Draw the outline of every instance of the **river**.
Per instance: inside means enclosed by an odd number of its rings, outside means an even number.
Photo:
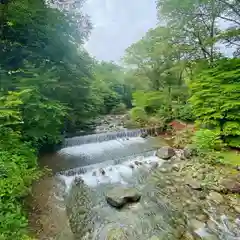
[[[205,230],[205,223],[199,227],[200,222],[195,220],[194,217],[202,218],[204,212],[200,209],[203,205],[202,201],[204,192],[189,190],[188,186],[181,184],[184,180],[183,171],[178,172],[181,167],[193,169],[199,164],[186,161],[177,161],[173,166],[177,171],[168,172],[164,174],[164,166],[170,164],[156,156],[156,150],[167,144],[163,138],[146,136],[146,133],[154,133],[154,130],[139,129],[133,130],[124,129],[121,122],[117,124],[108,123],[104,120],[95,133],[89,135],[77,136],[65,139],[60,150],[53,154],[44,155],[40,160],[41,165],[46,166],[52,170],[52,174],[41,179],[34,184],[32,190],[32,196],[29,202],[30,214],[29,218],[30,224],[30,232],[40,240],[156,240],[199,239],[192,236],[188,239],[184,235],[189,228],[189,224],[193,223],[199,235],[206,236],[210,239],[208,234]],[[121,210],[111,207],[106,200],[106,194],[112,189],[123,186],[136,189],[142,194],[139,202],[128,205]],[[234,230],[229,230],[224,224],[220,224],[216,235],[210,235],[211,239],[232,240],[239,239]],[[153,174],[157,173],[158,181],[157,186],[151,181]],[[185,205],[184,211],[189,211],[189,215],[180,210],[176,208],[178,202],[181,209]],[[224,213],[229,213],[227,205],[219,216]],[[162,170],[155,172],[155,168],[163,165]],[[200,178],[200,171],[204,170],[203,166],[197,170]],[[201,200],[193,201],[196,197]],[[188,224],[185,220],[188,215]],[[191,171],[186,173],[194,174]],[[115,120],[110,118],[110,122]],[[217,208],[221,210],[218,204]]]
[[[145,138],[140,136],[147,130],[128,130],[123,128],[120,123],[114,128],[111,127],[110,131],[106,131],[107,122],[103,122],[105,127],[102,134],[99,130],[99,125],[97,129],[98,133],[65,139],[61,149],[57,153],[45,155],[40,159],[41,165],[46,166],[52,170],[53,175],[45,177],[34,184],[32,190],[32,197],[30,206],[32,209],[29,217],[31,229],[39,239],[75,239],[69,225],[69,219],[66,213],[66,200],[68,195],[74,195],[72,188],[72,183],[77,177],[81,177],[91,193],[91,201],[96,207],[92,213],[92,219],[99,215],[103,218],[98,220],[99,225],[93,224],[91,233],[96,237],[91,236],[89,239],[106,239],[107,229],[110,224],[125,224],[130,212],[132,213],[132,223],[129,221],[129,226],[137,223],[138,232],[142,223],[135,220],[145,216],[147,211],[151,212],[154,207],[154,202],[151,206],[145,202],[140,203],[147,206],[138,206],[138,214],[134,211],[127,211],[119,212],[112,208],[105,202],[104,195],[109,188],[120,185],[131,186],[135,186],[139,188],[143,188],[144,179],[148,176],[155,163],[161,164],[161,160],[155,156],[155,150],[160,146],[165,144],[164,140],[160,138],[149,137]],[[99,228],[103,229],[99,232]]]

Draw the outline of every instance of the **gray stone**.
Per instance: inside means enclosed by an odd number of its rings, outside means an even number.
[[[236,193],[240,193],[240,181],[239,179],[240,177],[236,176],[238,177],[229,178],[231,179],[226,179],[221,182],[221,185],[225,188],[227,192]]]
[[[234,210],[238,213],[240,214],[240,206],[233,206]]]
[[[173,170],[178,172],[180,169],[180,168],[179,164],[175,164],[172,166],[172,170]]]
[[[189,222],[189,227],[194,231],[205,227],[205,223],[200,221],[196,219],[191,219]]]
[[[136,189],[134,188],[120,187],[116,187],[106,193],[106,199],[109,205],[110,205],[117,208],[122,208],[125,204],[139,201],[141,197],[141,196],[140,192]]]
[[[188,179],[185,181],[186,185],[187,185],[194,190],[202,190],[201,183],[193,179]]]
[[[212,191],[212,193],[211,191],[207,197],[207,199],[214,202],[218,204],[222,203],[224,200],[223,196],[219,193],[217,192]]]
[[[158,167],[159,166],[158,162],[151,162],[150,165],[151,165],[151,169],[154,169]]]
[[[159,149],[158,150],[156,155],[160,158],[166,160],[167,160],[171,158],[175,155],[175,153],[174,149],[168,146],[165,146]]]
[[[196,216],[197,220],[202,221],[204,221],[208,220],[208,216],[205,214],[201,214]]]
[[[142,133],[141,136],[143,138],[147,138],[148,137],[148,133]]]
[[[183,150],[183,156],[188,159],[196,155],[196,151],[193,147],[189,145],[190,146],[186,146]]]

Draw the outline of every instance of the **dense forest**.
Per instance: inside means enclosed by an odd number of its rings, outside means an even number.
[[[240,117],[239,113],[240,107],[239,97],[240,93],[240,61],[239,57],[240,45],[240,1],[208,0],[197,1],[157,0],[157,6],[159,17],[159,25],[154,29],[149,30],[143,38],[129,47],[123,59],[129,70],[128,80],[136,86],[133,95],[133,102],[135,106],[131,111],[132,119],[143,124],[158,124],[175,119],[179,119],[191,122],[195,121],[199,127],[206,127],[216,132],[219,137],[231,147],[240,147]]]
[[[91,19],[80,11],[83,1],[75,1],[74,6],[65,8],[64,1],[24,0],[4,0],[0,5],[0,122],[0,185],[1,189],[0,208],[0,239],[27,239],[27,218],[23,208],[23,200],[30,192],[31,183],[42,175],[37,165],[37,155],[39,148],[45,144],[55,144],[60,142],[64,132],[72,132],[86,128],[92,120],[99,115],[114,113],[120,113],[133,106],[130,112],[132,125],[139,127],[151,125],[164,125],[173,119],[178,119],[188,122],[195,122],[198,127],[203,129],[199,134],[205,139],[210,138],[219,139],[225,144],[232,147],[240,147],[240,2],[236,0],[231,1],[225,0],[157,0],[157,7],[160,22],[157,27],[148,31],[142,39],[127,48],[121,66],[111,62],[101,62],[91,57],[83,47],[92,31]],[[233,53],[225,55],[222,49],[227,49]]]

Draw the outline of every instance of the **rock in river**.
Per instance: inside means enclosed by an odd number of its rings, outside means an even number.
[[[225,179],[221,181],[221,185],[225,188],[226,191],[232,193],[240,193],[240,175],[237,175],[237,176],[227,179]]]
[[[175,153],[174,149],[168,146],[165,146],[159,149],[158,150],[156,155],[160,158],[166,160],[167,160],[174,156],[175,154]]]
[[[120,187],[116,187],[106,193],[106,199],[108,203],[109,204],[114,207],[118,208],[122,208],[125,204],[139,201],[141,197],[141,195],[138,190],[134,188]]]

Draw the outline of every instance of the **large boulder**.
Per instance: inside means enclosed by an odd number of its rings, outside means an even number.
[[[93,224],[91,214],[91,210],[93,206],[91,199],[89,190],[87,186],[85,185],[83,180],[79,177],[77,177],[74,181],[67,198],[66,201],[66,211],[69,221],[70,226],[75,239],[82,239],[85,235],[89,233],[93,227]]]
[[[120,187],[116,187],[106,193],[106,199],[109,205],[110,205],[116,208],[122,208],[125,204],[134,202],[138,202],[140,200],[141,196],[140,192],[136,189],[134,188]]]
[[[170,159],[171,158],[176,154],[174,149],[168,146],[165,146],[157,150],[157,154],[156,155],[160,158],[166,160]]]

